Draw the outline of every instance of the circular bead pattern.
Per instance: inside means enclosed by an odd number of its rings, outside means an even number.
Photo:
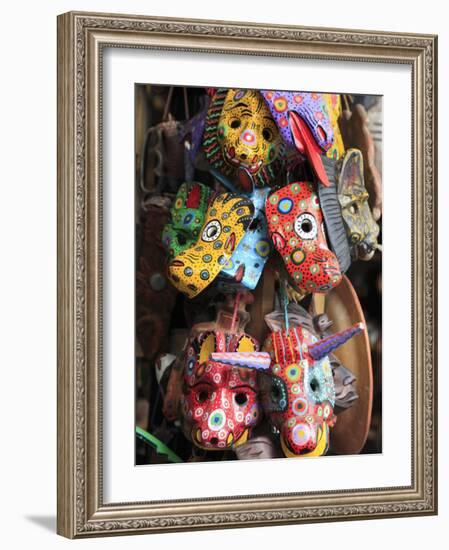
[[[268,241],[264,240],[261,240],[257,242],[255,247],[256,251],[261,257],[265,257],[269,255],[270,249],[270,245]]]
[[[292,382],[296,382],[300,379],[301,373],[301,368],[296,364],[292,364],[287,367],[286,372],[287,379]]]
[[[278,211],[282,214],[287,214],[292,210],[293,206],[293,200],[289,198],[282,198],[278,203],[278,207],[277,205]]]
[[[273,103],[274,107],[277,112],[283,112],[287,109],[288,105],[287,100],[283,96],[276,98]]]
[[[306,446],[310,439],[311,435],[310,429],[308,425],[304,423],[300,423],[295,426],[292,430],[292,439],[295,444],[302,447]]]
[[[302,264],[306,257],[306,255],[303,250],[299,249],[295,249],[297,250],[294,250],[291,256],[292,258],[292,260],[295,265],[299,265]]]
[[[295,399],[293,403],[292,404],[292,409],[293,413],[297,416],[303,416],[306,414],[308,407],[308,403],[306,399],[301,397],[296,399]]]
[[[214,431],[218,431],[222,429],[225,424],[226,420],[226,416],[223,410],[221,409],[215,409],[210,415],[208,421],[208,425],[210,429]]]
[[[301,188],[299,184],[297,183],[295,183],[291,185],[290,189],[293,194],[298,194],[300,192]]]

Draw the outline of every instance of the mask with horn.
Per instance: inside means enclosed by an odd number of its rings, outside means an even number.
[[[236,334],[217,331],[209,331],[201,334],[189,342],[186,351],[184,377],[184,391],[181,400],[181,413],[184,434],[198,447],[207,450],[223,450],[237,447],[247,441],[253,429],[261,419],[261,410],[259,402],[258,372],[268,369],[271,359],[268,353],[258,352],[258,343],[250,336],[244,333]]]
[[[264,345],[264,350],[270,354],[272,361],[269,372],[270,376],[262,376],[260,381],[262,400],[265,410],[274,426],[279,430],[281,447],[285,457],[319,456],[326,453],[329,445],[329,428],[335,424],[336,418],[334,414],[335,396],[335,389],[330,360],[327,355],[364,329],[364,325],[359,323],[347,329],[321,339],[304,327],[297,327],[271,333]]]

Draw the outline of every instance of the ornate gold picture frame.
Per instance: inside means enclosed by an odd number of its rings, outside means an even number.
[[[241,527],[324,521],[428,515],[437,513],[437,303],[436,299],[437,205],[437,119],[437,36],[208,21],[72,12],[58,17],[58,533],[71,538],[105,535]],[[411,68],[412,176],[411,228],[412,264],[403,268],[412,281],[411,312],[400,312],[411,319],[411,416],[408,428],[411,433],[411,484],[403,486],[267,494],[167,500],[154,500],[149,487],[147,501],[109,503],[104,500],[103,412],[103,236],[103,56],[106,48],[199,52],[214,54],[371,63],[400,64]]]

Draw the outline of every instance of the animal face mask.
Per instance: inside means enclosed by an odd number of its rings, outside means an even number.
[[[170,211],[171,216],[171,220],[164,228],[162,236],[162,241],[164,245],[169,252],[169,257],[173,258],[189,247],[197,240],[200,230],[203,225],[209,197],[210,191],[208,187],[198,182],[183,183],[180,187],[176,196],[175,201]]]
[[[335,400],[335,389],[330,361],[328,354],[364,328],[361,323],[351,328],[320,340],[304,327],[296,327],[286,331],[271,332],[263,348],[270,353],[272,360],[270,370],[271,378],[263,377],[262,399],[265,409],[273,424],[280,432],[280,442],[284,455],[288,457],[311,456],[320,456],[327,452],[329,441],[329,427],[333,426],[336,420],[333,411]]]
[[[369,196],[365,186],[363,172],[363,158],[361,152],[356,149],[351,149],[347,151],[342,163],[338,184],[338,194],[349,242],[352,247],[356,257],[365,260],[371,259],[376,249],[380,248],[377,239],[380,230],[378,225],[375,221],[368,203]]]
[[[333,133],[323,95],[319,93],[302,92],[296,91],[290,92],[267,90],[262,90],[261,92],[273,117],[275,120],[283,139],[290,147],[294,147],[294,141],[289,124],[289,114],[294,111],[304,120],[312,134],[314,139],[320,148],[325,151],[332,145],[333,139]]]
[[[174,286],[191,298],[195,297],[203,290],[212,283],[229,259],[242,239],[253,217],[254,207],[251,201],[245,196],[236,195],[229,193],[223,193],[216,196],[209,205],[202,228],[195,243],[174,257],[168,266],[168,275]]]
[[[326,186],[330,185],[322,161],[323,153],[331,147],[334,139],[334,135],[324,96],[319,93],[301,92],[297,91],[291,92],[267,90],[262,90],[262,94],[283,138],[289,149],[297,151],[308,160],[319,182]]]
[[[266,262],[272,250],[272,244],[269,238],[267,225],[265,215],[265,201],[268,193],[268,189],[255,189],[251,197],[253,203],[255,208],[255,215],[245,235],[240,243],[220,274],[226,277],[226,281],[230,280],[252,290],[256,287],[264,268]]]
[[[282,165],[284,152],[284,146],[275,122],[260,92],[254,90],[232,89],[219,89],[213,97],[206,120],[205,131],[203,141],[204,150],[207,158],[214,168],[240,182],[241,188],[246,191],[251,191],[250,183],[251,177],[259,188],[274,183]]]
[[[270,356],[266,353],[257,353],[258,346],[254,339],[245,334],[232,335],[221,332],[206,332],[193,340],[187,348],[184,379],[184,394],[181,400],[184,433],[196,446],[209,450],[221,450],[237,446],[246,442],[253,428],[259,423],[261,411],[258,399],[258,370],[267,369],[270,363]]]
[[[288,185],[268,196],[266,203],[266,214],[269,231],[275,247],[281,255],[287,270],[296,287],[303,292],[314,292],[323,293],[338,285],[342,277],[338,261],[327,245],[324,230],[323,217],[318,198],[311,184],[307,182],[296,182]]]

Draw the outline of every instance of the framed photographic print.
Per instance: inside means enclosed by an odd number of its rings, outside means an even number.
[[[58,19],[58,533],[73,537],[435,514],[437,510],[436,389],[436,36],[430,36],[71,12]]]

